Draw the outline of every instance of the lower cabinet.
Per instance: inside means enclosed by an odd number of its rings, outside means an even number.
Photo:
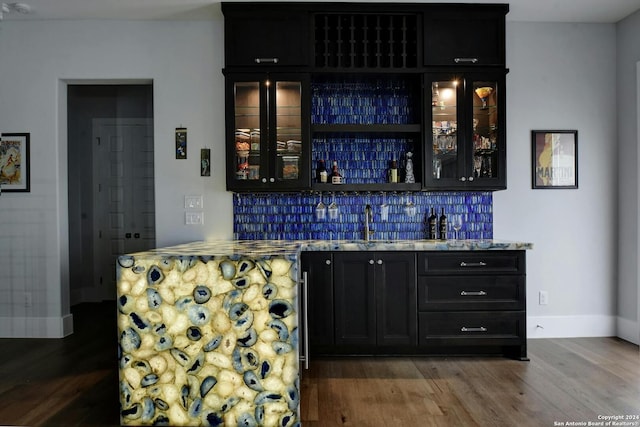
[[[302,252],[302,271],[306,272],[308,284],[307,288],[308,310],[307,316],[310,353],[315,354],[329,352],[334,346],[334,313],[333,268],[333,256],[331,252]]]
[[[397,252],[334,252],[334,295],[335,345],[348,352],[362,350],[385,351],[389,348],[396,349],[416,347],[417,339],[416,294],[416,268],[415,253]]]
[[[456,251],[408,252],[404,251],[366,252],[337,252],[302,252],[302,267],[308,277],[308,325],[311,355],[332,354],[497,354],[527,360],[526,334],[526,271],[524,251]]]
[[[526,271],[524,251],[456,251],[452,252],[418,252],[418,270],[419,352],[442,354],[479,354],[498,353],[527,361],[526,332]]]

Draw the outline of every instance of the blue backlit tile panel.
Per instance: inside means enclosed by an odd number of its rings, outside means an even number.
[[[452,224],[454,215],[460,215],[463,223],[458,237],[462,239],[493,239],[493,229],[492,192],[424,192],[402,193],[373,193],[369,194],[326,192],[322,193],[288,193],[234,194],[234,239],[243,240],[328,240],[363,239],[364,208],[368,203],[373,207],[375,233],[372,238],[377,240],[386,239],[419,240],[426,238],[426,221],[432,207],[439,216],[443,208],[448,218],[449,227],[447,237],[451,239],[456,236]],[[334,201],[337,207],[337,216],[331,220],[328,208]],[[321,200],[325,207],[317,216],[316,209]],[[386,209],[387,215],[382,215]]]

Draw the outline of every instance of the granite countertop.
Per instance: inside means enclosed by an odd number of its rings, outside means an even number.
[[[200,241],[146,251],[134,254],[138,257],[142,255],[146,257],[187,256],[198,256],[209,257],[233,255],[258,258],[270,258],[276,256],[280,256],[295,260],[301,251],[445,251],[511,250],[533,250],[533,244],[525,242],[500,240],[450,240],[446,241],[434,240],[373,240],[369,241],[359,240],[306,240],[296,241],[274,240],[246,240],[240,241],[222,240]]]

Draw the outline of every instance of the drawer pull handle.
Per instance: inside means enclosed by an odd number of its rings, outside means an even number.
[[[488,265],[486,263],[481,261],[479,262],[468,263],[463,261],[463,262],[460,263],[460,267],[484,267]]]
[[[274,57],[275,58],[255,58],[254,61],[257,64],[267,63],[276,64],[279,62],[279,59]]]
[[[487,332],[487,328],[483,327],[462,327],[461,330],[461,332]]]
[[[478,62],[478,58],[454,58],[454,61],[456,64],[461,63],[468,63],[475,64]]]
[[[487,294],[487,292],[481,290],[479,291],[466,291],[462,290],[460,294],[462,296],[486,296]]]

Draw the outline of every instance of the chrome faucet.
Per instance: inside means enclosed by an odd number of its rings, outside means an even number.
[[[364,241],[369,241],[374,232],[372,225],[373,225],[373,214],[372,209],[370,204],[367,204],[364,209],[365,213],[364,236]]]

